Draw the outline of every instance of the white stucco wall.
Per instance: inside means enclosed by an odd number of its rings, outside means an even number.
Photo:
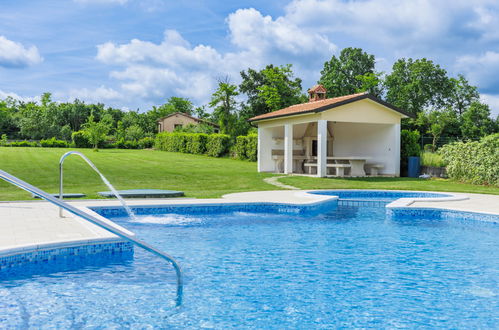
[[[383,174],[398,175],[399,171],[399,161],[395,154],[398,154],[397,142],[395,136],[395,125],[391,124],[339,123],[332,123],[334,139],[333,146],[334,156],[355,156],[370,157],[368,163],[384,164],[384,168],[378,172]]]

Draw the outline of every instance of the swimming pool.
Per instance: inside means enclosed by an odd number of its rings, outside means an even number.
[[[138,221],[131,222],[117,210],[101,209],[101,213],[160,248],[171,252],[180,261],[185,273],[184,304],[175,308],[175,273],[159,259],[139,249],[133,255],[102,256],[71,264],[54,264],[40,272],[27,273],[21,270],[2,279],[0,283],[0,326],[21,328],[32,327],[168,327],[191,328],[207,327],[296,328],[365,327],[466,327],[495,328],[499,326],[499,226],[493,223],[465,220],[458,217],[451,219],[422,215],[416,218],[388,217],[385,207],[376,204],[348,205],[341,201],[357,198],[334,192],[341,197],[338,205],[330,204],[321,213],[310,216],[311,212],[295,212],[296,208],[277,206],[218,206],[197,208],[197,213],[189,208],[140,208]],[[371,192],[357,201],[381,200],[385,203],[400,197],[421,197],[398,194],[388,196]]]

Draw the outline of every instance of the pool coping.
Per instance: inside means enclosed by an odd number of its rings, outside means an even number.
[[[312,193],[320,191],[376,191],[426,193],[445,194],[451,196],[435,197],[400,198],[386,205],[387,212],[390,211],[396,213],[405,212],[417,214],[425,211],[429,212],[434,211],[468,214],[472,213],[476,217],[481,215],[488,216],[492,219],[499,218],[499,212],[475,211],[460,210],[442,206],[437,203],[464,201],[470,198],[467,194],[447,192],[392,190],[370,189],[317,189],[315,190],[282,190],[249,192],[228,194],[216,199],[190,199],[186,198],[173,200],[156,199],[136,200],[127,200],[127,204],[135,208],[140,207],[151,208],[163,206],[184,206],[195,207],[221,205],[238,205],[238,204],[300,206],[320,205],[329,201],[338,200],[339,196],[331,195],[318,195]],[[0,259],[29,253],[73,247],[89,246],[99,244],[110,244],[128,242],[110,233],[108,237],[99,237],[88,239],[67,239],[39,244],[27,244],[20,246],[0,248]],[[72,205],[132,234],[131,232],[95,212],[95,208],[117,208],[121,205],[115,200],[79,200],[75,201],[68,201]],[[435,207],[418,207],[413,204],[423,202],[436,203]],[[94,225],[78,217],[79,223],[90,228]],[[37,202],[29,201],[32,206]]]

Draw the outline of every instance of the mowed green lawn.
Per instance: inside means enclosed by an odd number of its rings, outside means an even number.
[[[149,150],[128,150],[106,149],[95,152],[90,149],[75,149],[86,155],[118,190],[147,188],[177,190],[184,191],[186,196],[202,198],[219,197],[227,193],[260,190],[271,190],[275,188],[262,180],[272,174],[257,173],[256,163],[229,159],[215,158],[204,156]],[[45,191],[58,194],[59,186],[59,159],[66,152],[74,149],[56,148],[10,148],[2,147],[0,151],[0,168]],[[64,191],[68,193],[84,193],[89,198],[99,198],[96,192],[109,190],[94,171],[78,155],[71,155],[64,161]],[[29,194],[0,179],[0,200],[21,200],[32,199]]]
[[[208,198],[219,197],[227,193],[260,190],[276,190],[277,188],[264,182],[263,179],[274,174],[257,173],[256,163],[229,159],[149,150],[123,150],[109,149],[96,152],[89,149],[78,149],[92,161],[117,189],[132,189],[149,188],[179,190],[184,191],[187,197]],[[499,194],[499,188],[458,183],[450,180],[425,180],[406,178],[366,178],[332,179],[295,176],[280,179],[281,182],[305,189],[389,189],[445,191]],[[60,157],[71,149],[57,148],[4,148],[0,149],[0,168],[50,193],[57,193],[59,182],[58,166]],[[64,190],[68,193],[84,193],[89,198],[99,198],[96,192],[108,190],[94,171],[79,157],[73,155],[65,160]],[[0,200],[25,200],[32,199],[31,195],[5,182],[0,179]]]

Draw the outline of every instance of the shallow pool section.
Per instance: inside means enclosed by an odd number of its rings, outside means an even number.
[[[29,276],[11,276],[0,281],[0,327],[15,328],[98,328],[102,327],[225,328],[273,328],[394,327],[499,328],[499,224],[455,218],[451,220],[422,216],[416,219],[388,217],[384,207],[354,207],[340,205],[313,216],[306,213],[270,211],[253,212],[249,209],[190,214],[173,210],[162,214],[141,214],[136,222],[117,215],[106,214],[113,220],[178,259],[186,275],[183,306],[175,308],[175,275],[172,269],[161,260],[137,248],[133,258],[87,265],[74,269],[59,268],[55,264],[53,271]]]
[[[400,198],[432,198],[451,197],[452,195],[447,194],[443,193],[421,192],[395,191],[371,190],[327,190],[323,191],[313,191],[309,193],[320,195],[338,196],[340,200],[374,201],[387,202],[391,202],[396,200]]]

